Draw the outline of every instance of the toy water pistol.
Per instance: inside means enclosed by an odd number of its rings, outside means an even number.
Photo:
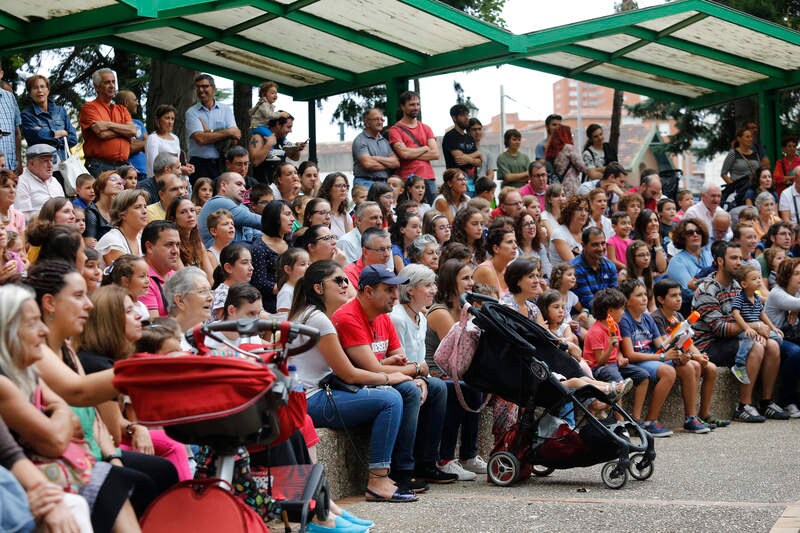
[[[606,319],[607,328],[610,336],[619,336],[619,329],[617,323],[609,312]],[[614,341],[612,344],[614,347],[618,346],[618,341]]]
[[[690,326],[699,320],[700,315],[697,311],[693,311],[685,320],[679,322],[675,319],[671,320],[669,336],[667,340],[656,353],[663,353],[673,348],[677,348],[683,352],[687,352],[693,344],[693,339],[694,331]]]

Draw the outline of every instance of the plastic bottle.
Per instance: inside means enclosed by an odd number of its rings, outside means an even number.
[[[608,313],[606,320],[608,331],[610,336],[618,336],[618,327],[616,322],[612,316]],[[612,344],[614,347],[618,346],[618,341],[614,341]]]
[[[301,392],[305,390],[302,384],[299,380],[297,376],[297,370],[295,365],[290,364],[288,367],[290,386],[291,390],[295,391],[299,391]]]

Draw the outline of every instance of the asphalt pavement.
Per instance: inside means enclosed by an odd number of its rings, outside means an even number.
[[[481,476],[474,482],[459,482],[449,485],[435,485],[414,504],[367,503],[363,499],[353,498],[340,502],[353,513],[376,522],[373,532],[529,532],[542,531],[647,532],[651,531],[768,532],[787,507],[800,501],[800,419],[785,422],[769,421],[763,424],[736,423],[704,435],[687,434],[678,431],[670,438],[656,439],[656,457],[654,476],[645,481],[630,480],[621,490],[606,489],[600,478],[600,466],[556,471],[547,478],[533,478],[508,488],[491,485]]]

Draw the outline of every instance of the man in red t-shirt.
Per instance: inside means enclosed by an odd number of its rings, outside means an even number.
[[[435,137],[430,127],[417,120],[420,110],[420,97],[415,91],[405,91],[399,97],[399,104],[403,115],[401,119],[389,129],[389,141],[400,161],[399,175],[404,179],[413,174],[421,177],[425,180],[426,190],[424,202],[433,205],[433,201],[436,195],[436,183],[434,170],[430,162],[439,159],[439,152]]]
[[[425,481],[436,483],[452,483],[458,479],[458,475],[442,472],[436,465],[447,400],[446,387],[440,379],[429,376],[427,364],[408,362],[389,314],[398,300],[398,286],[409,281],[396,275],[381,264],[365,266],[359,278],[357,296],[337,310],[331,317],[343,349],[355,367],[374,372],[401,372],[415,378],[394,386],[403,398],[403,416],[393,452],[391,474],[399,489],[420,492],[428,489]]]

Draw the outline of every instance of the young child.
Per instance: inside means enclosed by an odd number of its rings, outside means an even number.
[[[22,265],[20,272],[26,271],[30,265],[25,252],[24,237],[17,233],[18,232],[7,230],[7,242],[6,247],[9,253],[15,253]]]
[[[310,258],[308,253],[302,248],[294,248],[290,247],[284,253],[279,256],[277,266],[278,277],[276,285],[278,289],[276,308],[276,313],[282,317],[287,316],[292,304],[295,284],[303,277],[310,263]]]
[[[479,177],[475,183],[475,198],[483,198],[489,202],[492,209],[496,207],[496,199],[495,195],[496,193],[497,183],[492,180],[490,180],[486,177]]]
[[[301,228],[304,217],[306,206],[314,197],[309,195],[299,195],[292,201],[291,208],[295,218],[291,230],[294,232]]]
[[[631,223],[637,220],[639,214],[643,207],[644,201],[641,195],[637,193],[627,193],[622,196],[617,205],[617,210],[628,213]]]
[[[146,305],[139,301],[139,298],[147,294],[151,280],[149,276],[149,267],[144,258],[134,255],[126,254],[117,258],[112,264],[107,267],[103,273],[102,285],[115,284],[124,288],[135,303],[136,310],[139,314],[143,322],[151,319],[151,314]],[[157,310],[153,314],[157,317]]]
[[[630,362],[629,366],[636,367],[644,371],[648,377],[648,381],[655,382],[643,427],[655,437],[669,437],[674,433],[659,423],[658,419],[662,406],[674,384],[676,377],[675,367],[665,362],[679,360],[678,350],[674,348],[658,355],[657,351],[662,345],[661,333],[656,323],[647,312],[648,296],[644,284],[636,278],[622,281],[619,288],[626,298],[626,310],[619,324],[621,339],[621,352]],[[640,419],[648,387],[637,388],[634,394],[632,411],[635,419]],[[697,432],[708,432],[707,428],[699,427]]]
[[[241,318],[256,318],[260,316],[263,310],[261,295],[258,289],[246,282],[232,284],[226,293],[226,297],[220,309],[220,320],[235,320]],[[232,344],[236,346],[243,344],[263,344],[263,340],[257,335],[242,337],[235,332],[220,332]],[[206,346],[214,350],[229,350],[224,344],[207,337],[205,341]]]
[[[577,322],[569,320],[562,294],[557,289],[549,289],[539,296],[536,302],[549,329],[556,337],[579,347],[580,343],[576,330],[580,331],[580,327]],[[582,356],[576,359],[587,376],[592,376],[591,369]]]
[[[249,208],[254,213],[261,215],[266,205],[274,199],[274,194],[271,188],[265,184],[257,183],[251,188],[249,199],[250,199]]]
[[[86,260],[82,271],[82,275],[87,285],[87,291],[90,295],[95,289],[101,285],[103,277],[103,273],[100,266],[101,262],[100,254],[93,248],[86,247],[84,250],[86,256]],[[135,303],[137,300],[133,299]]]
[[[21,257],[10,248],[9,243],[8,234],[14,232],[9,232],[5,226],[0,225],[0,282],[5,283],[13,282],[18,280],[20,275],[25,269],[25,265]]]
[[[395,206],[398,204],[398,198],[404,193],[405,189],[405,184],[403,180],[400,176],[396,175],[391,175],[387,180],[387,184],[391,187],[393,194],[393,201],[392,205]]]
[[[612,214],[611,220],[615,235],[607,240],[607,258],[612,261],[619,271],[626,268],[626,255],[627,249],[632,241],[630,234],[632,230],[631,218],[629,214],[624,211],[618,211]]]
[[[649,377],[646,371],[633,365],[628,364],[628,359],[620,351],[619,323],[624,314],[627,300],[624,294],[617,289],[603,289],[597,292],[592,303],[592,315],[596,320],[587,333],[584,342],[583,357],[589,365],[595,379],[607,382],[621,382],[625,378],[631,378],[634,388],[634,409],[632,414],[635,419],[640,419],[644,401],[649,384]],[[615,331],[609,331],[609,324],[612,320]]]
[[[678,210],[676,213],[674,221],[676,225],[682,219],[684,215],[686,210],[694,204],[694,198],[692,192],[686,189],[679,189],[676,195],[676,198]]]
[[[708,357],[705,353],[699,351],[695,345],[691,344],[686,351],[689,361],[685,364],[694,370],[696,376],[702,380],[699,411],[695,410],[696,404],[695,387],[689,387],[682,381],[682,391],[686,418],[684,427],[690,422],[698,422],[690,419],[694,413],[698,414],[699,422],[712,430],[718,427],[724,427],[730,425],[730,420],[719,418],[710,413],[710,408],[717,377],[717,367]],[[680,283],[669,278],[664,278],[655,283],[653,291],[657,309],[651,315],[657,324],[662,335],[668,335],[673,327],[685,320],[680,311],[682,304],[682,293]]]
[[[219,261],[222,250],[232,242],[235,237],[235,227],[233,217],[230,211],[223,209],[218,209],[207,216],[207,227],[210,234],[214,240],[212,244],[208,249],[212,252],[218,261]]]
[[[766,280],[762,280],[770,291],[775,287],[776,281],[776,275],[779,265],[786,257],[786,251],[782,248],[775,246],[773,246],[764,251],[764,258],[769,270],[769,274]]]
[[[577,281],[574,267],[568,263],[560,263],[552,268],[550,279],[550,288],[558,290],[562,297],[564,305],[565,315],[565,321],[574,332],[575,329],[571,322],[575,321],[580,325],[577,334],[580,339],[584,338],[587,331],[593,322],[589,309],[584,309],[577,296],[571,289],[575,287]]]
[[[731,369],[732,374],[743,384],[750,384],[746,366],[747,358],[754,341],[764,345],[766,350],[779,351],[779,346],[783,340],[783,334],[781,330],[775,327],[764,310],[764,303],[757,292],[761,286],[762,280],[760,270],[756,266],[743,265],[734,272],[734,279],[741,285],[741,290],[734,299],[732,305],[732,315],[737,324],[743,331],[739,336],[740,342],[734,365]]]
[[[84,209],[75,205],[73,208],[75,216],[75,226],[77,230],[82,236],[85,231],[86,227],[86,214]]]
[[[95,178],[89,173],[79,175],[76,179],[76,184],[75,188],[77,197],[73,201],[73,205],[81,208],[85,210],[92,204],[95,198],[95,192],[93,186],[95,182]]]
[[[431,209],[430,205],[424,202],[424,198],[426,190],[424,178],[412,174],[407,179],[404,186],[404,192],[398,200],[398,204],[404,201],[413,201],[417,203],[419,207],[418,213],[421,218]]]
[[[180,351],[180,339],[181,333],[179,324],[174,319],[167,317],[157,317],[150,320],[148,324],[143,327],[141,337],[135,344],[135,353],[167,354]]]
[[[362,185],[354,184],[351,190],[351,196],[353,203],[353,207],[350,213],[351,217],[352,216],[357,206],[366,201],[368,192],[367,188]]]
[[[229,288],[234,284],[249,282],[253,272],[252,257],[249,249],[245,244],[235,243],[226,246],[220,254],[220,262],[213,273],[214,283],[214,294],[212,306],[212,316],[211,321],[218,320],[223,316],[223,310]]]
[[[651,288],[653,285],[654,274],[651,265],[651,259],[652,257],[649,246],[644,241],[638,240],[634,240],[628,247],[626,254],[626,268],[620,271],[618,275],[618,281],[621,282],[626,279],[637,279],[642,282],[647,289],[648,301],[648,310],[652,312],[656,309]]]

